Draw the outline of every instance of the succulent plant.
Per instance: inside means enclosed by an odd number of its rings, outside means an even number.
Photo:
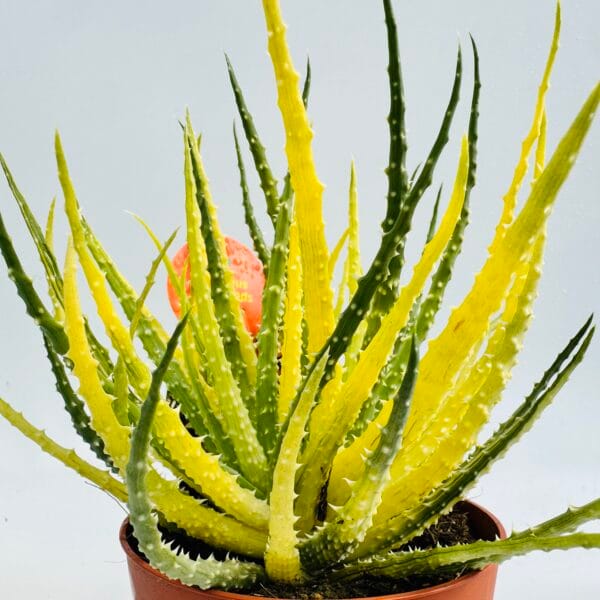
[[[516,411],[482,444],[477,440],[508,380],[530,320],[541,270],[547,218],[584,140],[600,100],[600,85],[595,87],[546,164],[546,93],[559,39],[560,10],[530,129],[525,139],[486,260],[473,285],[436,337],[428,338],[462,245],[476,173],[477,120],[480,87],[478,51],[473,41],[474,82],[468,131],[461,142],[456,175],[444,214],[438,222],[439,190],[426,244],[411,274],[404,274],[405,246],[416,207],[429,189],[458,104],[464,60],[459,50],[450,98],[438,134],[427,157],[411,177],[406,168],[405,108],[395,21],[390,0],[383,1],[387,31],[390,87],[388,193],[379,249],[367,270],[361,268],[354,165],[351,169],[348,228],[332,252],[327,247],[322,214],[322,192],[311,150],[312,132],[307,115],[310,67],[301,93],[277,0],[262,0],[286,141],[288,171],[281,187],[274,176],[230,61],[228,67],[236,102],[273,227],[273,242],[269,247],[253,213],[238,136],[234,130],[244,210],[251,237],[265,275],[260,329],[254,338],[246,326],[200,151],[201,143],[187,114],[183,128],[187,257],[176,268],[168,255],[175,233],[164,243],[142,222],[158,249],[142,291],[138,294],[120,272],[82,214],[58,133],[55,150],[70,234],[63,270],[53,251],[54,203],[44,232],[18,188],[3,157],[2,167],[46,271],[50,306],[33,287],[0,217],[0,247],[10,275],[31,317],[40,329],[57,386],[76,431],[104,466],[100,468],[64,448],[0,399],[0,414],[52,456],[128,505],[135,536],[149,562],[169,577],[203,588],[248,589],[263,579],[294,584],[317,579],[351,579],[367,574],[401,577],[479,568],[530,551],[600,546],[600,534],[576,532],[579,526],[600,516],[600,499],[500,540],[408,551],[405,545],[452,508],[474,482],[530,428],[583,358],[595,331],[591,317],[570,340]],[[164,266],[182,318],[170,337],[145,303],[160,267]],[[172,527],[228,553],[225,558],[193,558],[168,546],[161,532]],[[97,338],[81,307],[77,278],[78,264],[83,271],[110,347]],[[532,187],[519,211],[516,200],[533,157]],[[343,275],[335,298],[332,273],[345,247]],[[192,283],[186,292],[186,269]]]

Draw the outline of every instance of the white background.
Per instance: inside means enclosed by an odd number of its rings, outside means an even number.
[[[0,147],[39,219],[43,220],[50,200],[59,191],[52,154],[52,130],[59,127],[84,211],[125,274],[139,289],[155,251],[125,209],[142,214],[164,239],[183,221],[181,144],[178,120],[189,105],[197,129],[202,130],[205,160],[225,231],[245,241],[231,132],[235,112],[222,52],[230,53],[276,174],[284,172],[283,141],[258,0],[149,2],[0,1]],[[451,84],[458,40],[466,51],[462,106],[436,180],[450,186],[461,134],[466,130],[472,71],[467,33],[478,40],[483,80],[478,178],[467,242],[447,297],[446,308],[458,302],[483,261],[523,137],[528,127],[552,29],[553,1],[396,0],[408,107],[409,168],[423,159],[439,125]],[[288,0],[282,3],[298,68],[309,52],[314,70],[310,115],[316,128],[315,151],[320,176],[327,184],[325,207],[331,245],[343,229],[349,160],[357,162],[365,264],[374,252],[384,208],[387,100],[385,35],[380,1]],[[124,512],[113,500],[80,480],[7,425],[0,422],[0,598],[10,600],[34,598],[103,600],[130,597],[124,559],[116,538]],[[470,496],[494,510],[509,529],[526,527],[575,504],[600,496],[600,407],[599,386],[600,344],[596,339],[586,361],[530,434],[485,478]],[[495,421],[507,415],[590,312],[600,310],[599,127],[595,124],[550,221],[546,264],[534,321],[521,360]],[[65,444],[80,448],[54,389],[38,332],[27,318],[2,265],[0,269],[0,395]],[[549,148],[553,148],[597,80],[600,50],[597,27],[600,17],[597,0],[568,0],[563,3],[563,36],[548,102]],[[501,567],[496,600],[596,597],[600,591],[600,552],[573,551],[518,559]],[[44,278],[6,185],[0,184],[0,208],[27,268],[41,289]],[[430,193],[417,217],[411,257],[417,254],[432,201]],[[160,284],[152,294],[151,306],[169,327],[174,325]],[[65,229],[62,219],[56,230],[62,255]],[[252,175],[253,196],[259,204],[261,195]]]

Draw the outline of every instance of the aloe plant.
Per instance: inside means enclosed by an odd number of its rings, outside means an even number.
[[[266,276],[260,330],[255,340],[246,330],[196,133],[188,114],[182,123],[186,222],[191,294],[167,255],[175,233],[164,243],[140,220],[158,247],[140,294],[126,281],[82,214],[58,132],[55,141],[56,159],[70,233],[63,269],[53,250],[54,202],[44,231],[34,216],[2,157],[2,167],[46,271],[50,305],[32,285],[0,215],[0,247],[11,279],[42,335],[56,383],[76,430],[104,466],[96,466],[61,446],[0,398],[0,414],[45,451],[128,505],[135,536],[150,563],[169,577],[200,588],[249,589],[263,580],[299,584],[316,579],[349,580],[367,574],[400,577],[472,570],[534,550],[600,547],[600,534],[574,531],[586,522],[600,518],[600,498],[504,539],[406,552],[406,544],[452,508],[481,475],[530,428],[582,360],[595,332],[591,317],[570,340],[516,411],[484,443],[477,440],[508,380],[529,323],[541,273],[547,219],[589,129],[600,100],[600,85],[596,85],[547,162],[545,101],[560,34],[560,6],[530,129],[525,138],[486,260],[471,288],[435,337],[428,336],[462,247],[476,175],[480,82],[479,57],[473,40],[474,84],[467,132],[461,141],[455,179],[439,222],[441,188],[423,252],[402,286],[400,280],[412,217],[433,182],[436,163],[447,145],[462,83],[463,57],[459,50],[450,98],[428,157],[410,178],[406,166],[405,102],[392,0],[383,0],[389,55],[390,96],[388,189],[379,248],[372,263],[363,271],[360,257],[355,166],[351,167],[348,228],[333,250],[328,250],[322,216],[322,187],[313,158],[311,126],[307,114],[310,68],[302,93],[286,39],[286,30],[277,0],[262,0],[285,137],[288,172],[278,184],[229,58],[227,65],[242,124],[259,177],[273,231],[262,232],[254,216],[240,142],[234,131],[244,214]],[[161,264],[179,296],[183,317],[170,337],[145,304]],[[194,558],[170,548],[161,532],[172,527],[236,556]],[[110,346],[105,348],[82,311],[76,272],[81,266]],[[516,201],[533,159],[532,187],[519,210]],[[345,248],[346,256],[336,298],[332,273]]]

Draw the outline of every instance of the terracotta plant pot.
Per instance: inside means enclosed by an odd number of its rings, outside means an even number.
[[[120,528],[120,542],[126,553],[134,600],[251,600],[255,596],[212,590],[204,591],[186,586],[179,582],[171,580],[150,566],[136,551],[130,543],[132,532],[127,518]],[[386,600],[493,600],[497,569],[497,565],[491,565],[482,570],[466,575],[446,583],[416,591],[385,596]],[[461,507],[468,515],[471,528],[477,539],[492,540],[497,537],[504,538],[506,534],[503,527],[496,517],[481,507],[471,502],[461,502]]]

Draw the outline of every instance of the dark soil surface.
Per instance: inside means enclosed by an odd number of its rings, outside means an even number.
[[[421,578],[413,577],[403,580],[391,579],[380,577],[364,577],[350,583],[332,582],[325,581],[320,583],[293,587],[274,584],[261,585],[251,592],[253,595],[271,598],[281,598],[307,600],[347,599],[377,597],[413,591],[450,581],[448,577],[434,578]]]
[[[275,584],[261,584],[252,591],[253,595],[276,598],[285,598],[307,600],[344,599],[380,596],[417,590],[446,582],[465,573],[459,572],[449,578],[447,574],[442,577],[412,577],[405,579],[392,579],[381,577],[368,576],[348,582],[332,582],[322,581],[301,586],[290,586]],[[458,507],[449,514],[441,517],[438,522],[426,530],[419,536],[412,539],[403,549],[413,548],[426,549],[434,547],[438,544],[446,546],[476,541],[470,529],[467,514]]]
[[[380,577],[365,577],[348,582],[329,582],[325,580],[301,586],[292,586],[273,583],[257,585],[255,589],[245,593],[268,598],[281,598],[307,600],[315,600],[361,598],[413,591],[446,582],[465,573],[457,572],[454,576],[432,577],[412,577],[405,579],[392,579]],[[446,546],[472,542],[476,539],[471,530],[467,514],[459,504],[450,514],[441,517],[438,522],[413,539],[402,549],[414,548],[425,549],[434,547],[438,544]],[[211,554],[219,559],[225,557],[226,553],[209,547],[203,543],[188,537],[180,531],[165,531],[162,536],[165,542],[175,542],[175,548],[179,547],[189,554],[191,558],[207,557]],[[130,531],[128,538],[132,547],[142,556],[137,547],[137,543]]]

